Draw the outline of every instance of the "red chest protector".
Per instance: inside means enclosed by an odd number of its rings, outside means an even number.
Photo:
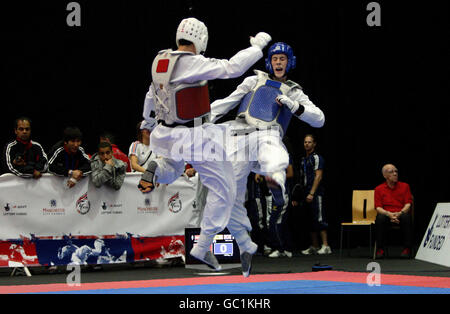
[[[153,62],[152,69],[152,73],[155,103],[155,109],[157,118],[163,120],[167,123],[185,123],[194,119],[207,116],[210,112],[210,104],[208,86],[207,81],[201,81],[193,83],[171,84],[170,82],[176,63],[183,54],[173,54],[171,50],[166,50],[160,52]]]

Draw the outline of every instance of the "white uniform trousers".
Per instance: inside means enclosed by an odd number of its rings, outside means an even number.
[[[283,174],[283,181],[278,183],[284,185],[286,178],[286,169],[289,163],[289,156],[286,149],[278,134],[269,135],[263,131],[255,131],[247,135],[238,135],[234,137],[234,141],[227,143],[228,156],[232,163],[238,192],[233,207],[229,223],[227,227],[235,238],[240,250],[241,254],[245,251],[252,253],[256,251],[257,246],[250,238],[249,233],[252,229],[245,205],[245,193],[247,186],[247,180],[250,172],[253,172],[269,176],[276,172]],[[249,158],[247,160],[243,160],[243,150]],[[257,144],[251,142],[257,140]],[[249,140],[250,136],[254,140]],[[234,121],[230,122],[235,125]]]
[[[201,250],[205,252],[209,250],[215,235],[221,231],[228,225],[232,208],[236,198],[236,180],[234,175],[232,163],[226,160],[220,161],[203,161],[184,159],[180,160],[163,157],[156,160],[158,166],[155,173],[158,183],[169,184],[181,176],[184,171],[184,161],[189,162],[199,174],[199,178],[204,186],[208,189],[201,225],[201,232],[197,245]],[[151,134],[150,145],[157,152],[159,156],[170,156],[170,149],[180,144],[180,137],[177,135],[173,136],[173,129],[159,125]],[[202,141],[192,141],[192,145],[184,148],[199,151],[206,150],[211,144],[212,139],[205,133]],[[184,140],[185,144],[188,140],[189,132],[186,132]],[[189,130],[193,133],[193,127]]]

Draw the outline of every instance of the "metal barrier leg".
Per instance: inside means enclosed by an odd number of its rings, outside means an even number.
[[[13,275],[20,274],[20,275],[24,274],[28,277],[31,277],[32,275],[30,271],[26,265],[25,267],[22,263],[10,262],[9,261],[9,265],[13,267],[14,267],[12,271],[10,276],[15,276]]]

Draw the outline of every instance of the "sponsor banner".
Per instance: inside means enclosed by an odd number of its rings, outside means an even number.
[[[128,174],[120,190],[116,191],[106,186],[97,188],[90,182],[89,178],[85,178],[71,189],[64,188],[66,179],[45,174],[40,180],[23,179],[9,174],[0,177],[0,240],[17,239],[34,236],[93,235],[122,234],[130,234],[142,237],[153,237],[170,235],[184,235],[184,227],[195,227],[199,224],[202,208],[199,208],[197,197],[198,191],[198,176],[187,178],[182,176],[171,185],[161,185],[149,194],[142,194],[137,187],[141,174]]]
[[[99,264],[104,264],[125,263],[134,261],[133,251],[131,245],[131,241],[125,237],[107,238],[83,237],[64,237],[61,239],[46,239],[36,238],[31,241],[35,244],[39,262],[42,265],[76,265]]]
[[[190,178],[182,176],[172,184],[159,186],[150,194],[142,194],[137,187],[141,175],[129,173],[126,177],[121,189],[116,191],[106,186],[97,189],[86,177],[71,189],[65,187],[66,178],[57,177],[47,174],[38,180],[24,179],[8,174],[0,176],[0,263],[0,267],[6,267],[9,261],[16,261],[28,265],[100,264],[128,262],[166,257],[184,256],[184,228],[199,227],[204,203],[202,189],[197,176]]]
[[[147,238],[131,238],[131,245],[133,249],[134,255],[135,260],[139,261],[152,260],[160,258],[166,258],[166,259],[185,256],[185,246],[184,244],[185,240],[185,236],[173,236],[171,237]]]
[[[422,241],[418,251],[416,255],[416,259],[450,267],[450,203],[438,203]]]
[[[22,240],[10,241],[0,241],[0,267],[8,267],[9,262],[13,262],[20,263],[26,266],[39,265],[36,248],[33,242],[28,239],[20,239]]]
[[[0,241],[0,267],[8,267],[10,262],[20,263],[27,266],[83,265],[94,264],[106,264],[127,263],[141,261],[154,260],[160,258],[167,258],[184,257],[185,253],[184,242],[184,236],[172,236],[149,238],[123,236],[119,235],[100,237],[93,236],[76,236],[78,237],[66,236],[57,238],[51,237],[46,237],[20,240],[16,241]]]

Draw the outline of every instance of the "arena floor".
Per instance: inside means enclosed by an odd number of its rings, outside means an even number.
[[[54,270],[49,270],[44,267],[31,268],[32,276],[18,275],[10,276],[12,269],[0,268],[0,294],[27,293],[114,294],[167,294],[183,296],[188,295],[263,295],[333,294],[450,294],[450,268],[413,259],[401,259],[396,249],[390,249],[389,256],[381,260],[376,260],[381,271],[381,277],[375,277],[369,264],[374,262],[368,255],[368,249],[361,248],[343,252],[341,257],[338,251],[326,256],[302,256],[297,253],[291,258],[270,258],[263,256],[254,256],[252,276],[244,278],[238,268],[226,270],[219,273],[190,269],[186,269],[182,263],[161,266],[151,262],[117,265],[105,265],[100,268],[83,266],[80,275],[81,285],[67,285],[70,270],[61,266]],[[317,272],[312,270],[314,265],[331,265],[331,270]]]

